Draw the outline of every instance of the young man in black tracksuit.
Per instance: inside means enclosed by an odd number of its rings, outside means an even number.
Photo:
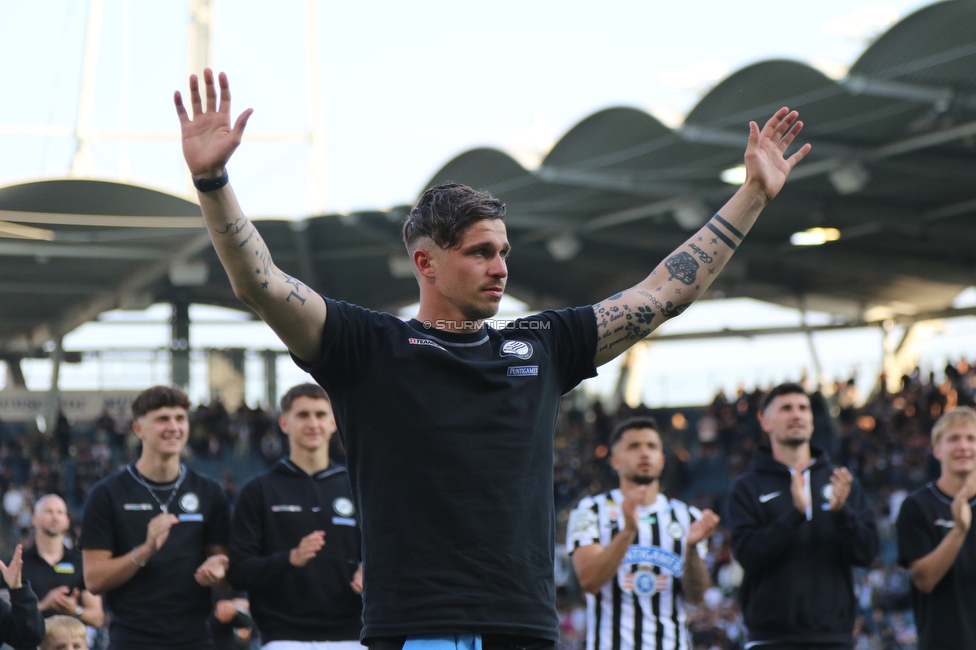
[[[809,444],[814,425],[809,398],[798,384],[783,384],[773,389],[764,399],[760,415],[761,428],[769,435],[771,447],[757,450],[749,470],[734,483],[729,512],[734,555],[745,571],[740,597],[750,646],[768,650],[830,650],[854,647],[855,601],[851,566],[869,566],[877,552],[878,542],[873,513],[860,486],[845,468],[834,467],[825,453]]]
[[[266,650],[286,650],[308,647],[317,642],[330,642],[332,648],[348,643],[350,648],[358,648],[362,622],[361,537],[345,468],[331,463],[328,450],[336,425],[327,393],[316,384],[303,384],[290,389],[283,398],[279,424],[290,440],[290,455],[245,485],[237,500],[233,515],[229,578],[236,589],[248,590],[251,612]]]

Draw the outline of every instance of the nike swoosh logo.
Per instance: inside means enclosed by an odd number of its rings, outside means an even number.
[[[765,503],[780,495],[781,494],[780,490],[775,492],[761,495],[758,497],[759,503]]]

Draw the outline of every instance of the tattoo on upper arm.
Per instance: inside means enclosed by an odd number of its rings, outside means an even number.
[[[256,227],[252,227],[252,228],[248,235],[244,240],[239,243],[239,247],[244,247],[257,233]]]
[[[286,302],[290,302],[291,297],[295,297],[303,307],[307,299],[300,296],[300,293],[303,288],[307,294],[311,294],[311,289],[299,280],[287,274],[282,273],[286,284],[294,287],[286,298]]]

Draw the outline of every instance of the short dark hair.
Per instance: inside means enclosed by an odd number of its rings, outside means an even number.
[[[326,392],[321,386],[311,383],[303,383],[290,388],[281,399],[281,412],[285,413],[289,412],[294,400],[300,397],[306,397],[314,399],[323,399],[327,401],[331,404],[331,400]]]
[[[506,205],[486,191],[478,191],[460,183],[448,182],[431,188],[425,191],[407,217],[403,225],[402,234],[403,241],[408,250],[421,238],[429,238],[442,249],[448,249],[458,245],[466,229],[475,222],[486,219],[504,219],[506,212]]]
[[[189,412],[190,406],[190,401],[186,393],[179,388],[172,386],[157,385],[142,391],[134,400],[132,404],[132,413],[134,418],[138,419],[150,412],[164,407],[181,407]]]
[[[650,416],[636,416],[621,421],[612,431],[609,441],[609,446],[611,450],[627,431],[639,429],[652,429],[660,435],[660,430],[656,419]]]
[[[759,411],[764,412],[775,398],[782,395],[793,394],[799,394],[808,395],[802,385],[794,382],[789,382],[778,385],[771,390],[763,397]]]

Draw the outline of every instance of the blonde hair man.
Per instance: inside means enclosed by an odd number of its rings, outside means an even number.
[[[919,639],[919,650],[935,648],[976,648],[976,624],[971,615],[976,609],[976,592],[972,587],[976,574],[976,536],[971,531],[972,509],[976,502],[976,412],[969,407],[958,407],[939,418],[932,429],[932,453],[941,465],[941,477],[911,494],[902,505],[897,521],[899,562],[911,571],[912,597]]]

